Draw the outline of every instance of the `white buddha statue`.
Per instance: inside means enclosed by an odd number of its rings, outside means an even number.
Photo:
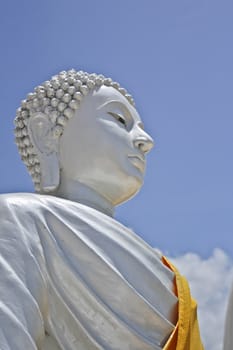
[[[142,121],[134,106],[132,97],[116,83],[99,75],[70,70],[59,74],[35,89],[20,106],[16,118],[16,140],[21,156],[33,178],[37,194],[9,194],[0,196],[0,282],[0,349],[5,350],[39,349],[62,350],[122,349],[129,350],[176,349],[176,345],[167,345],[178,328],[178,295],[179,285],[172,270],[159,254],[134,233],[113,218],[114,208],[136,194],[142,186],[146,162],[146,155],[153,146],[153,139],[144,131]]]

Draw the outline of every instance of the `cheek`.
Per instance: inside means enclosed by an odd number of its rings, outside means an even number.
[[[129,152],[129,144],[125,138],[119,137],[119,135],[108,134],[108,137],[107,137],[98,144],[96,148],[96,152],[98,149],[100,156],[104,159],[106,163],[111,163],[109,164],[116,163],[119,167],[119,163],[121,163],[125,161]]]
[[[106,124],[104,128],[102,128],[101,133],[102,142],[104,146],[106,151],[109,152],[111,151],[113,154],[117,153],[119,157],[120,154],[124,155],[128,153],[129,153],[130,148],[132,151],[132,145],[133,145],[130,133],[124,129],[124,128],[113,123],[112,123],[108,125],[107,126]]]

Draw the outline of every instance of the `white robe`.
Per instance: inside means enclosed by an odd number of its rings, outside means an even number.
[[[177,320],[177,297],[173,294],[174,282],[174,274],[161,262],[159,254],[130,230],[112,218],[93,209],[75,202],[50,196],[31,194],[9,194],[0,196],[0,350],[60,349],[69,350],[119,349],[124,350],[144,350],[161,349],[173,330]]]

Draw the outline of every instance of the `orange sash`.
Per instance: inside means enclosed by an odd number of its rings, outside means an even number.
[[[171,269],[175,273],[176,279],[176,293],[178,297],[179,301],[178,308],[178,321],[174,331],[169,338],[163,350],[204,350],[204,348],[201,341],[198,322],[197,317],[197,305],[195,300],[191,298],[188,282],[168,260],[163,256],[163,263]]]

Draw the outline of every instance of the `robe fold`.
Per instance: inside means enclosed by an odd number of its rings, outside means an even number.
[[[57,197],[31,194],[8,194],[0,196],[0,286],[0,349],[5,350],[37,349],[52,350],[88,350],[101,349],[142,350],[163,349],[168,340],[176,331],[178,299],[175,293],[175,275],[171,268],[164,263],[158,253],[130,230],[112,218],[84,205]]]

